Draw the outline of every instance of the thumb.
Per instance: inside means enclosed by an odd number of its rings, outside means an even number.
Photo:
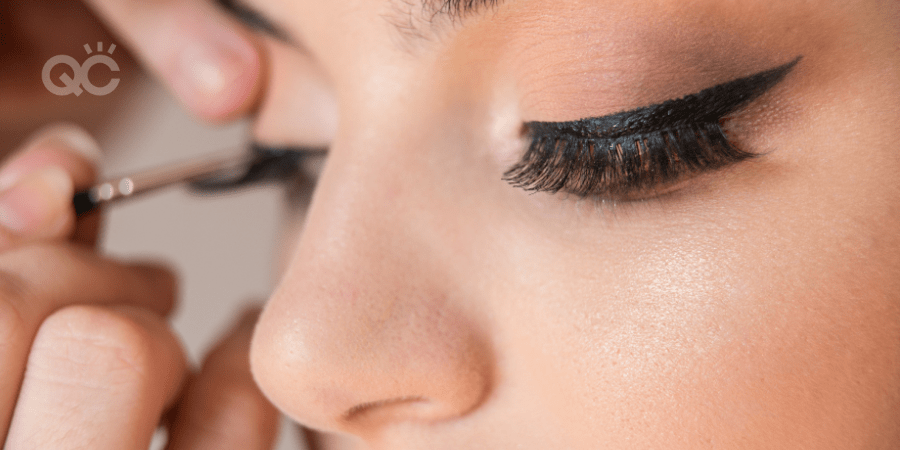
[[[229,333],[208,355],[199,373],[189,382],[179,405],[175,408],[174,419],[170,426],[170,439],[167,450],[210,449],[270,450],[274,445],[279,425],[279,413],[264,396],[255,383],[250,371],[249,356],[250,343],[259,311],[253,308],[246,312]]]
[[[25,241],[50,239],[65,236],[69,233],[74,222],[70,204],[74,191],[73,181],[67,172],[57,166],[49,166],[25,175],[11,187],[0,193],[0,224],[3,236],[0,240],[0,249]]]
[[[252,108],[256,102],[262,79],[262,56],[251,34],[212,2],[207,0],[142,1],[126,0],[88,0],[87,3],[95,9],[129,46],[130,50],[140,59],[169,87],[189,110],[208,120],[221,121],[241,116]]]
[[[38,240],[64,239],[71,235],[76,222],[71,201],[74,191],[88,186],[95,178],[94,164],[99,155],[96,144],[84,130],[72,125],[60,124],[43,129],[0,168],[0,252],[16,245]]]

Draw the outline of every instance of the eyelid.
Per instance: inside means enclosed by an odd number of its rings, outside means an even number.
[[[581,196],[627,198],[637,192],[650,192],[662,186],[671,184],[689,174],[717,169],[756,156],[731,145],[721,126],[721,121],[728,115],[742,108],[781,82],[802,58],[778,67],[716,86],[691,95],[658,104],[606,116],[566,122],[527,122],[524,127],[533,140],[522,160],[505,173],[503,179],[515,186],[526,190],[552,193],[564,191]]]
[[[669,128],[676,128],[700,122],[717,122],[727,115],[736,111],[768,91],[777,84],[798,64],[802,57],[799,57],[788,63],[750,76],[736,79],[677,99],[668,100],[661,103],[605,116],[581,119],[567,122],[530,122],[526,125],[531,129],[539,128],[545,131],[584,137],[613,138],[645,134]]]

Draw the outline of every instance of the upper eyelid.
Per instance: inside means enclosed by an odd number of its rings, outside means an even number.
[[[721,120],[761,96],[783,80],[799,61],[800,56],[788,64],[712,87],[695,94],[653,105],[610,115],[567,122],[526,122],[524,129],[533,141],[520,161],[504,174],[503,179],[515,186],[530,191],[558,192],[564,191],[582,196],[617,197],[672,182],[686,175],[719,168],[757,156],[732,145],[721,126]]]
[[[725,116],[736,111],[765,93],[772,87],[779,83],[802,60],[801,56],[788,63],[753,75],[721,84],[681,98],[669,100],[661,103],[600,117],[587,118],[565,122],[528,122],[525,127],[533,132],[537,130],[550,134],[613,139],[656,132],[666,129],[676,128],[700,122],[716,122]]]

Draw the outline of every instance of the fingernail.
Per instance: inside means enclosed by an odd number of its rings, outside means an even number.
[[[238,36],[220,35],[213,39],[204,42],[194,41],[185,46],[178,57],[178,70],[183,78],[197,91],[205,97],[209,98],[219,96],[226,92],[243,74],[248,63],[246,56],[247,50]]]
[[[16,235],[36,235],[46,232],[54,232],[59,225],[64,222],[65,217],[62,212],[73,196],[73,182],[67,173],[59,167],[48,167],[27,176],[10,188],[0,193],[0,225]]]
[[[262,69],[262,56],[250,34],[243,31],[234,19],[225,14],[209,2],[172,2],[173,11],[157,24],[140,32],[153,45],[148,45],[147,54],[151,64],[159,70],[162,77],[184,105],[192,112],[204,118],[215,121],[235,116],[247,105],[258,88]]]
[[[65,123],[55,125],[49,128],[45,131],[51,140],[55,140],[70,149],[74,150],[93,163],[98,163],[102,155],[99,145],[87,131],[80,127],[73,124]]]

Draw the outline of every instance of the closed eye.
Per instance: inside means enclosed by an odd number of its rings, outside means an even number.
[[[625,198],[672,183],[688,175],[716,169],[756,156],[732,145],[722,128],[722,120],[762,95],[783,80],[802,58],[798,57],[794,61],[769,70],[721,84],[684,97],[649,106],[605,116],[565,122],[527,122],[524,129],[531,139],[531,144],[521,160],[504,174],[504,179],[514,186],[528,190],[553,193],[562,191],[586,197]]]

